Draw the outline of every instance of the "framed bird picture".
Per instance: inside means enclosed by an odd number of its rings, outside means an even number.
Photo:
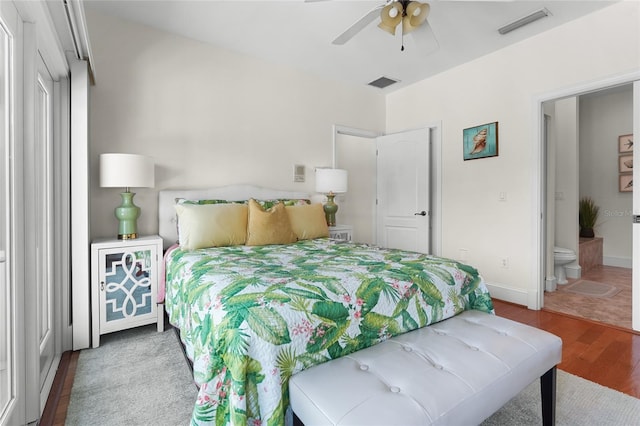
[[[633,175],[631,174],[620,174],[619,177],[619,192],[633,192]]]
[[[498,156],[498,122],[493,122],[469,128],[463,130],[463,160],[469,160],[490,157]]]
[[[625,135],[622,135],[618,137],[618,151],[620,154],[631,153],[633,152],[633,134],[629,134]]]

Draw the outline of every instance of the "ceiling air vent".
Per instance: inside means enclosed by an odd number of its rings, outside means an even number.
[[[498,31],[502,36],[514,30],[529,24],[538,20],[542,18],[546,17],[551,14],[548,9],[542,8],[504,26],[498,29]]]
[[[382,89],[387,87],[398,82],[400,80],[396,80],[389,78],[385,77],[381,77],[377,79],[368,83],[368,85]]]

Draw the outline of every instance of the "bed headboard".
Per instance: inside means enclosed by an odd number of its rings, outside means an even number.
[[[159,191],[158,209],[159,225],[159,233],[163,240],[163,245],[165,249],[176,242],[178,239],[176,223],[176,212],[174,207],[176,198],[182,198],[190,200],[209,199],[221,199],[233,201],[238,200],[246,200],[252,198],[265,200],[272,199],[311,199],[310,193],[271,189],[252,185],[229,185],[219,187],[204,189],[166,190]]]

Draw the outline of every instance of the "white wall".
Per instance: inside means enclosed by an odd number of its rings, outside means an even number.
[[[442,121],[442,255],[456,258],[461,247],[468,248],[468,261],[476,266],[491,285],[494,296],[531,306],[538,297],[537,273],[534,260],[539,256],[534,225],[539,219],[534,192],[540,178],[536,157],[538,148],[536,99],[543,94],[640,69],[640,2],[620,2],[596,12],[388,95],[387,100],[387,132],[419,127],[429,122]],[[462,129],[493,121],[499,121],[499,157],[466,161],[462,159]],[[509,268],[501,268],[499,260],[508,257]],[[507,201],[498,201],[499,192],[506,192]]]
[[[348,170],[348,193],[344,195],[337,195],[336,202],[340,205],[336,220],[338,224],[342,223],[353,225],[353,241],[371,244],[375,244],[375,236],[376,164],[376,139],[339,134],[336,137],[335,155],[336,159],[336,167]]]
[[[555,110],[553,120],[553,127],[556,142],[555,150],[556,154],[555,169],[555,227],[554,244],[560,247],[567,248],[578,254],[578,206],[579,198],[577,181],[579,177],[578,160],[578,101],[576,97],[570,97],[555,102]]]
[[[91,237],[116,236],[117,224],[112,210],[121,202],[117,189],[100,188],[98,180],[98,155],[107,152],[124,152],[151,155],[156,161],[156,184],[154,189],[136,189],[136,203],[143,210],[137,226],[140,234],[157,233],[157,191],[166,188],[206,187],[237,183],[250,183],[282,189],[313,192],[315,186],[313,168],[332,164],[333,123],[380,132],[384,131],[385,97],[374,89],[349,87],[288,68],[268,63],[202,43],[102,14],[92,9],[88,2],[86,12],[97,73],[97,81],[91,92]],[[293,164],[306,165],[306,183],[293,183]]]
[[[273,65],[211,46],[96,13],[86,7],[98,78],[91,100],[92,236],[115,235],[116,223],[111,211],[119,201],[118,190],[98,188],[98,154],[109,151],[147,154],[157,158],[156,189],[139,189],[136,200],[143,210],[138,231],[143,234],[157,232],[156,205],[157,189],[248,182],[289,189],[313,191],[313,166],[331,164],[332,123],[389,133],[442,122],[442,255],[456,258],[462,247],[468,249],[467,260],[478,267],[492,287],[493,295],[525,305],[538,296],[533,261],[538,255],[533,225],[537,219],[534,190],[540,175],[533,155],[537,152],[535,99],[542,94],[640,69],[640,2],[621,2],[393,93],[385,98],[367,88],[356,89],[325,81],[292,69]],[[499,157],[462,161],[462,129],[494,121],[499,121]],[[307,165],[307,183],[295,185],[291,176],[293,163]],[[506,269],[499,265],[505,256],[510,264]],[[497,200],[500,192],[506,192],[506,201]]]
[[[631,213],[632,209],[632,192],[619,192],[618,180],[619,176],[618,167],[618,136],[633,133],[633,99],[632,86],[628,85],[625,90],[580,97],[580,196],[591,196],[600,208],[600,218],[595,229],[596,235],[603,238],[603,247],[604,263],[614,266],[631,267],[632,245]]]

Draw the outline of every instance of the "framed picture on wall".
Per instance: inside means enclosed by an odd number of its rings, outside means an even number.
[[[463,158],[465,161],[474,159],[498,156],[498,122],[493,122],[469,128],[463,130]]]
[[[632,192],[633,190],[633,175],[631,174],[623,174],[619,175],[619,191],[622,192]]]
[[[622,135],[618,137],[618,151],[620,154],[627,153],[632,153],[633,151],[633,134],[628,134],[626,135]]]
[[[633,170],[633,156],[631,155],[623,155],[619,156],[619,172],[621,173],[632,172]]]

